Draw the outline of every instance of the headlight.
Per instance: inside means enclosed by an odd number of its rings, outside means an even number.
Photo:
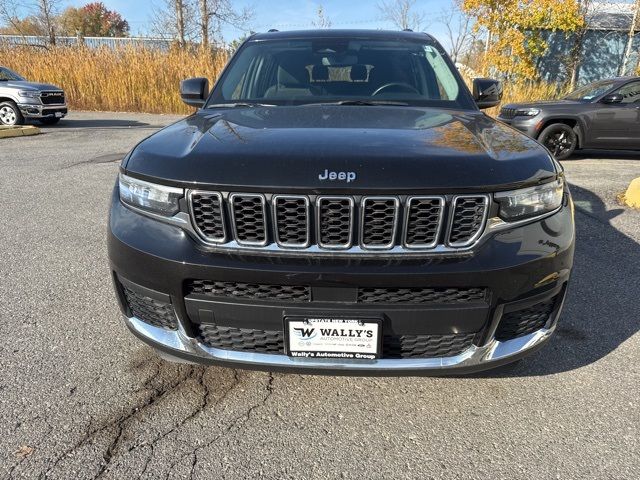
[[[540,110],[535,108],[528,108],[524,109],[520,109],[516,111],[516,116],[521,116],[534,117],[540,114]]]
[[[496,193],[494,197],[500,206],[499,214],[502,219],[506,221],[515,221],[543,214],[557,209],[561,206],[563,197],[563,182],[560,178],[559,180],[540,186],[511,191]]]
[[[24,98],[39,98],[40,94],[40,92],[38,91],[19,91],[19,95]]]
[[[156,213],[167,216],[173,215],[179,211],[179,199],[184,196],[184,190],[177,188],[150,183],[119,173],[119,188],[120,198],[124,203]]]

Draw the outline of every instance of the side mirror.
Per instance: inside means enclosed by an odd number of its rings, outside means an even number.
[[[601,102],[605,104],[617,104],[622,103],[624,99],[623,95],[619,94],[609,94],[602,98]]]
[[[203,107],[209,94],[209,83],[207,78],[191,78],[180,82],[180,93],[182,101],[188,105],[194,107],[199,108]]]
[[[473,96],[477,106],[481,109],[486,109],[498,106],[501,102],[503,94],[502,82],[496,80],[484,78],[477,78],[473,80]]]

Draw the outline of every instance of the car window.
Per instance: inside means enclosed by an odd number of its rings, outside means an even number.
[[[567,100],[575,100],[590,101],[599,97],[607,92],[615,86],[615,82],[611,81],[602,81],[598,82],[592,83],[579,88],[565,97]]]
[[[0,81],[20,81],[24,80],[21,76],[14,72],[4,67],[0,67]]]
[[[270,40],[249,42],[235,57],[217,85],[208,104],[235,102],[255,102],[282,105],[292,105],[357,100],[399,101],[418,105],[435,104],[456,108],[466,108],[468,105],[461,82],[443,53],[433,44],[426,40],[392,40],[333,38],[302,40]]]
[[[623,95],[623,100],[621,103],[625,104],[640,103],[640,81],[628,84],[619,89],[616,93]]]

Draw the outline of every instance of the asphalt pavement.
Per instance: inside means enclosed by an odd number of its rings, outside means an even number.
[[[135,114],[73,113],[56,127],[43,128],[43,135],[0,140],[0,400],[0,478],[81,479],[323,478],[580,479],[638,479],[640,471],[640,212],[621,206],[617,199],[632,178],[640,177],[640,153],[587,152],[563,163],[575,197],[578,237],[574,276],[558,333],[545,348],[511,368],[463,378],[359,378],[267,373],[166,363],[128,332],[120,317],[111,286],[106,251],[106,228],[108,203],[120,159],[137,142],[178,117]]]

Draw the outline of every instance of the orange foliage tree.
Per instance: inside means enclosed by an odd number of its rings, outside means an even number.
[[[568,35],[583,26],[584,18],[580,13],[579,0],[462,0],[462,10],[476,20],[476,29],[484,29],[487,33],[486,49],[484,57],[483,70],[501,74],[516,80],[527,79],[534,80],[538,78],[535,61],[549,48],[542,33],[562,31]]]

